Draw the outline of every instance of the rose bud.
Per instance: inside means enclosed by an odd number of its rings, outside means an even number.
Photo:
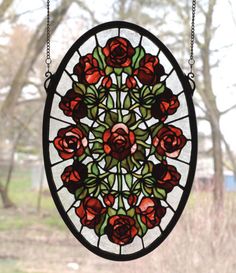
[[[106,194],[103,198],[105,204],[110,207],[113,206],[115,199],[115,197],[111,194]]]
[[[128,203],[130,206],[134,206],[136,204],[137,200],[137,195],[131,194],[130,194],[128,198]]]
[[[136,87],[137,83],[134,77],[130,76],[128,78],[127,76],[126,83],[127,87],[130,89],[132,89]]]
[[[108,89],[110,88],[112,84],[112,80],[110,76],[108,76],[104,77],[104,79],[102,81],[102,86]]]

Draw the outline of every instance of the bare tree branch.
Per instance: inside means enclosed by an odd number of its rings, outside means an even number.
[[[236,104],[232,106],[225,110],[220,112],[220,115],[224,115],[231,111],[232,110],[236,109]]]
[[[0,20],[2,20],[6,12],[12,4],[14,1],[15,0],[3,0],[1,4],[0,5]]]

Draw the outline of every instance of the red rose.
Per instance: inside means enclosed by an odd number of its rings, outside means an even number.
[[[165,192],[170,192],[176,186],[177,186],[181,177],[180,173],[177,170],[175,166],[164,164],[158,164],[153,167],[153,169],[152,173],[156,181],[156,186],[159,188],[165,189],[167,191]]]
[[[112,80],[110,76],[107,76],[103,78],[102,82],[102,86],[108,89],[112,86]]]
[[[136,151],[137,147],[137,145],[135,142],[135,136],[133,132],[129,130],[127,126],[123,123],[119,123],[114,125],[111,129],[107,129],[103,134],[104,150],[106,154],[110,155],[116,159],[121,160],[132,154]]]
[[[180,104],[177,96],[173,95],[172,91],[170,89],[166,88],[166,90],[162,93],[156,97],[156,101],[155,102],[152,106],[151,108],[151,112],[152,116],[158,119],[163,122],[164,121],[165,121],[168,116],[174,114],[177,110]]]
[[[128,198],[128,203],[130,206],[134,206],[136,203],[138,198],[137,195],[133,194],[130,194]]]
[[[159,63],[159,60],[157,56],[154,56],[150,54],[147,54],[141,59],[139,68],[136,70],[134,74],[136,75],[141,83],[147,85],[154,85],[161,81],[160,80],[160,79],[165,73],[163,66]]]
[[[166,211],[166,208],[161,206],[161,204],[159,200],[154,198],[143,197],[138,207],[136,207],[136,213],[141,215],[141,221],[149,228],[153,228],[158,225],[159,225],[161,218],[165,215]]]
[[[78,122],[79,120],[87,115],[87,108],[86,104],[82,101],[81,97],[75,92],[73,90],[69,90],[61,99],[60,103],[59,104],[60,109],[64,112],[65,115],[72,117],[75,122]]]
[[[106,57],[106,62],[109,66],[118,68],[127,67],[131,65],[131,59],[135,52],[135,50],[127,39],[119,37],[115,37],[108,40],[105,47],[103,48],[103,52]]]
[[[111,206],[113,206],[115,199],[114,195],[110,194],[106,194],[103,198],[105,204],[110,207]]]
[[[84,152],[84,151],[88,144],[87,138],[86,138],[84,133],[78,128],[74,126],[70,126],[59,130],[57,136],[54,140],[54,145],[58,152],[60,157],[63,159],[69,159],[74,157],[75,156],[81,156]]]
[[[177,158],[179,155],[182,149],[185,145],[187,141],[185,136],[183,134],[182,130],[174,126],[170,125],[164,125],[158,132],[156,136],[155,136],[153,140],[153,144],[156,148],[157,153],[161,156],[167,155],[165,156],[172,158]]]
[[[106,208],[103,207],[101,201],[96,198],[92,197],[86,197],[81,203],[79,207],[75,209],[75,211],[77,215],[81,220],[82,225],[86,226],[89,228],[94,228],[100,221],[102,215],[106,212]]]
[[[105,229],[105,231],[109,239],[114,243],[121,245],[123,245],[131,243],[138,232],[138,231],[135,225],[135,220],[132,218],[128,216],[120,215],[116,215],[109,218],[107,226]]]
[[[99,81],[102,76],[104,76],[104,72],[101,70],[100,70],[98,62],[92,55],[93,54],[87,54],[87,55],[80,58],[79,63],[75,65],[73,72],[76,76],[77,75],[79,83],[86,84],[95,84]]]
[[[132,89],[136,87],[137,83],[134,77],[130,76],[128,78],[127,76],[126,82],[126,86],[130,89]]]
[[[87,176],[88,173],[87,168],[85,165],[77,161],[74,161],[73,165],[71,165],[65,168],[61,176],[61,178],[65,187],[67,188],[70,193],[75,193],[75,192],[82,184],[82,183]]]

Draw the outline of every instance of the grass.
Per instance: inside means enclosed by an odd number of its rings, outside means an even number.
[[[41,201],[40,212],[37,211],[38,191],[32,188],[31,174],[30,171],[25,168],[17,169],[13,174],[9,189],[9,194],[10,198],[16,205],[17,209],[11,210],[5,210],[4,213],[0,213],[0,230],[5,230],[18,229],[31,226],[36,224],[45,225],[50,228],[56,228],[60,230],[66,229],[62,219],[59,215],[49,192],[46,190],[43,192]],[[3,210],[1,204],[0,205],[0,210]]]
[[[13,259],[7,259],[1,260],[0,258],[0,267],[1,273],[30,273],[28,272],[19,270],[18,267],[17,261]]]
[[[165,241],[159,248],[143,258],[127,264],[127,271],[137,272],[185,273],[232,273],[236,272],[236,266],[235,259],[236,253],[235,249],[236,241],[235,231],[236,223],[235,213],[236,205],[236,192],[225,192],[225,207],[223,213],[214,210],[211,192],[192,192],[182,216],[174,229]],[[29,273],[32,268],[37,268],[37,272],[41,272],[43,262],[46,269],[42,272],[57,272],[55,269],[60,259],[60,265],[66,265],[68,261],[74,260],[81,264],[81,272],[94,272],[94,271],[106,273],[112,270],[105,267],[99,271],[101,259],[93,257],[89,264],[83,262],[82,256],[77,254],[78,248],[77,242],[73,239],[74,248],[68,243],[67,234],[63,232],[67,229],[56,209],[50,194],[46,190],[42,197],[42,204],[40,214],[37,210],[37,191],[32,190],[30,173],[23,170],[14,173],[12,182],[10,188],[10,196],[19,208],[6,210],[0,208],[0,231],[8,239],[4,249],[4,244],[2,244],[2,257],[0,253],[0,273]],[[34,233],[38,236],[47,236],[50,238],[53,231],[61,231],[55,233],[51,244],[40,243],[40,241],[34,240]],[[17,251],[19,247],[22,247],[22,242],[26,243],[24,247],[30,251],[22,254]],[[32,237],[28,238],[25,234],[30,227],[36,227],[33,231]],[[89,257],[88,253],[81,247],[79,251]],[[120,272],[120,270],[112,268],[115,273]],[[41,252],[38,252],[44,245],[45,249]],[[216,229],[215,223],[218,221],[219,225]],[[22,236],[21,241],[18,241],[19,236]],[[69,272],[62,269],[59,272]],[[16,248],[11,247],[14,243]],[[63,240],[59,237],[65,236]],[[90,265],[92,269],[88,271]],[[46,256],[40,256],[46,253]],[[23,269],[28,268],[26,272]]]

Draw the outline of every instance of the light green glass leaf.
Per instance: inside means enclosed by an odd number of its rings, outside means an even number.
[[[110,174],[108,177],[108,182],[110,186],[110,188],[112,188],[114,184],[115,180],[115,175],[114,174]]]
[[[137,215],[136,218],[137,216],[137,221],[139,225],[139,229],[138,234],[141,238],[142,237],[146,234],[147,230],[147,229],[146,225],[142,222],[141,217],[138,213]]]
[[[126,174],[125,176],[125,180],[128,187],[131,188],[133,180],[133,176],[130,174]]]
[[[119,215],[126,215],[126,212],[123,208],[119,208],[118,212],[116,213]]]
[[[113,71],[113,68],[109,66],[108,65],[105,69],[105,71],[106,75],[110,75]]]
[[[116,215],[116,210],[110,207],[108,209],[108,214],[110,217]]]
[[[114,68],[114,70],[115,74],[119,76],[119,74],[120,76],[123,70],[122,68]]]
[[[98,175],[99,174],[99,170],[96,164],[94,163],[92,166],[91,170],[93,174]]]
[[[164,84],[160,83],[159,83],[155,85],[154,85],[152,89],[152,94],[157,95],[158,95],[164,92],[165,88]]]
[[[129,75],[133,74],[132,73],[132,69],[129,65],[129,67],[125,67],[124,70],[125,73]]]
[[[99,67],[100,69],[104,69],[104,58],[100,57],[104,54],[101,52],[101,48],[97,47],[96,47],[93,52],[93,57],[98,61]]]
[[[81,84],[77,83],[73,85],[73,88],[75,92],[81,95],[84,95],[86,92],[86,88],[84,84]]]
[[[127,94],[124,100],[124,107],[125,109],[129,109],[131,105],[131,99],[129,95],[130,94]]]
[[[135,210],[136,209],[132,208],[128,210],[127,213],[128,216],[133,217],[135,214]]]
[[[78,189],[75,194],[76,198],[76,199],[81,200],[85,198],[87,194],[88,190],[85,188],[82,187]]]
[[[164,189],[154,188],[153,189],[153,193],[155,197],[163,200],[164,199],[165,199],[167,194],[166,193]]]
[[[108,93],[107,102],[107,107],[110,109],[114,108],[114,101],[111,95],[109,94]]]
[[[144,57],[145,53],[144,49],[142,49],[144,48],[140,46],[135,48],[135,53],[133,57],[132,58],[132,67],[136,68],[135,69],[139,67],[140,60]]]

